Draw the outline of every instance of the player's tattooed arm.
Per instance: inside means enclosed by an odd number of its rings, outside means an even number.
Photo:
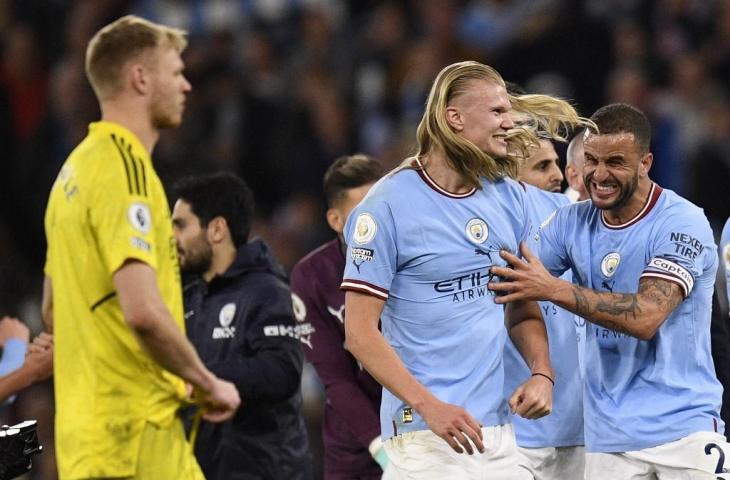
[[[639,291],[635,293],[624,293],[602,292],[577,286],[551,275],[536,256],[524,244],[520,243],[521,259],[505,250],[499,254],[512,268],[499,267],[493,266],[491,272],[502,281],[489,283],[489,289],[496,293],[494,303],[502,304],[524,300],[546,300],[566,309],[598,325],[628,334],[643,340],[650,340],[672,311],[682,302],[683,292],[678,283],[663,278],[648,276],[639,279]]]
[[[596,324],[646,340],[652,338],[660,326],[683,299],[681,288],[676,283],[663,279],[651,277],[645,277],[640,280],[638,293],[634,294],[602,292],[571,285],[572,302],[555,301],[559,304]]]

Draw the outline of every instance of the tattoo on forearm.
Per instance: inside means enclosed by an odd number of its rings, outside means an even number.
[[[662,313],[672,312],[682,300],[682,295],[679,286],[675,283],[657,278],[650,277],[646,277],[640,280],[639,289],[639,293],[658,308]]]
[[[638,294],[597,292],[577,286],[573,286],[572,290],[575,302],[575,313],[598,324],[616,331],[621,331],[631,334],[629,325],[640,319],[642,312],[642,307],[652,311],[654,307],[663,313],[668,313],[674,310],[683,299],[680,287],[675,283],[662,279],[651,277],[641,278]]]
[[[587,317],[590,312],[590,306],[587,298],[585,294],[580,287],[575,286],[572,288],[576,304],[576,314],[582,317]]]
[[[627,321],[630,314],[634,318],[640,310],[638,303],[637,296],[634,294],[609,294],[611,298],[607,300],[600,297],[596,305],[596,311],[615,316],[623,316]]]
[[[629,319],[629,316],[635,318],[640,311],[637,296],[632,294],[597,293],[580,287],[574,286],[573,293],[576,304],[576,314],[584,318],[596,320],[592,313],[601,313],[623,318],[614,320],[607,318],[603,314],[597,323],[613,330],[622,332],[629,333],[627,327],[622,323]],[[588,293],[591,293],[594,298],[588,299]],[[593,301],[594,308],[590,308]]]

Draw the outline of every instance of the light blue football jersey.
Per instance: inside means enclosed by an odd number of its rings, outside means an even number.
[[[550,414],[537,420],[528,420],[516,415],[512,418],[518,446],[530,448],[557,447],[583,445],[583,390],[579,364],[579,357],[574,314],[549,302],[539,302],[548,335],[551,364],[555,372],[555,385],[553,389],[553,409]],[[528,246],[533,253],[537,253],[539,248],[536,233],[537,228],[554,212],[560,207],[570,203],[565,195],[544,191],[530,185],[526,185],[526,199],[533,229],[529,237]],[[508,337],[506,341],[504,365],[505,371],[505,398],[509,399],[516,388],[530,377],[531,372],[516,348]],[[569,271],[562,275],[564,280],[571,282],[573,277]]]
[[[460,195],[451,194],[442,189],[421,169],[403,169],[380,180],[350,215],[345,228],[348,250],[342,288],[366,293],[386,300],[381,319],[382,333],[412,375],[442,401],[464,407],[477,421],[486,426],[509,423],[509,410],[503,395],[503,351],[506,334],[503,306],[494,303],[493,294],[487,289],[492,265],[506,265],[499,255],[501,248],[516,253],[520,241],[526,238],[530,228],[522,186],[508,178],[494,183],[483,181],[482,187]],[[429,429],[418,413],[384,388],[381,406],[381,435],[386,438],[406,432]]]
[[[641,277],[655,277],[678,283],[686,297],[669,316],[652,339],[646,341],[588,322],[585,355],[586,364],[584,397],[586,449],[590,452],[621,452],[648,448],[674,441],[698,431],[724,431],[719,415],[722,388],[716,377],[710,349],[710,322],[713,287],[718,264],[717,251],[709,223],[700,209],[671,191],[653,184],[647,203],[635,218],[621,225],[608,225],[604,220],[603,213],[588,201],[563,207],[540,232],[540,256],[546,267],[556,276],[571,268],[580,285],[594,290],[635,294]]]
[[[726,281],[726,297],[730,306],[730,217],[726,222],[722,231],[720,242],[721,255],[724,272],[724,277]]]

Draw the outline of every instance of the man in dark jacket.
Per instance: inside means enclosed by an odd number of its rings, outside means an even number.
[[[303,358],[299,342],[303,326],[295,324],[291,296],[283,268],[278,264],[268,246],[259,239],[248,241],[253,207],[253,198],[250,190],[241,179],[231,174],[221,173],[186,179],[178,185],[173,220],[181,271],[197,275],[198,279],[186,286],[184,298],[187,333],[206,366],[218,376],[235,384],[242,398],[242,405],[233,420],[221,424],[201,423],[195,446],[195,454],[208,480],[255,479],[311,479],[311,464],[305,427],[301,413],[300,383]]]

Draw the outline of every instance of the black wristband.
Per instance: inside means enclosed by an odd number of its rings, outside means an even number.
[[[549,376],[545,374],[537,372],[536,373],[532,373],[532,376],[540,376],[544,377],[550,381],[553,386],[555,385],[555,383],[553,379]]]

